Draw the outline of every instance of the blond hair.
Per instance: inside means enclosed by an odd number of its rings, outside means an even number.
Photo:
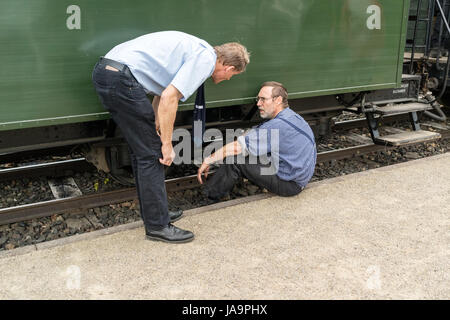
[[[247,65],[250,61],[250,55],[245,46],[242,45],[236,42],[229,42],[231,43],[226,43],[219,46],[215,46],[214,48],[216,52],[218,61],[227,66],[233,66],[237,72],[241,72],[245,71]]]

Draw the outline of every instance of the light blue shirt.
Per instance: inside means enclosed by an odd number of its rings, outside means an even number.
[[[177,88],[183,96],[180,100],[184,102],[190,97],[205,80],[211,76],[214,70],[217,57],[214,49],[205,41],[194,36],[178,31],[164,31],[144,35],[116,46],[105,55],[105,58],[111,59],[127,65],[135,78],[144,88],[149,94],[160,96],[163,90],[171,84]]]
[[[265,122],[253,129],[243,136],[238,137],[238,141],[243,149],[245,154],[249,153],[254,156],[269,155],[273,164],[275,156],[277,157],[278,169],[276,173],[279,178],[286,181],[295,181],[300,187],[305,187],[313,175],[315,167],[317,155],[316,147],[313,133],[307,122],[299,115],[289,108],[280,111],[275,118]]]

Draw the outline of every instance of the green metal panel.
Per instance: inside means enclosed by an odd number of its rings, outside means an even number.
[[[207,106],[212,107],[252,102],[262,82],[272,80],[284,83],[293,98],[393,87],[400,84],[409,0],[207,0],[134,0],[129,2],[113,0],[1,0],[0,6],[0,56],[2,63],[0,89],[0,130],[102,119],[109,117],[98,101],[91,82],[91,73],[95,62],[115,45],[146,33],[164,30],[179,30],[201,37],[213,45],[231,41],[238,41],[247,46],[252,54],[251,62],[245,73],[218,85],[208,80],[206,87]],[[381,7],[381,29],[369,29],[366,24],[371,15],[367,10],[372,4]],[[69,29],[66,21],[73,22],[73,12],[67,10],[73,4],[80,8],[80,29]],[[179,108],[191,108],[194,96]]]

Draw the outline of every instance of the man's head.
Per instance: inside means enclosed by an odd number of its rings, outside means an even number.
[[[246,67],[249,62],[250,55],[247,50],[245,46],[235,42],[230,43],[226,43],[222,45],[214,47],[217,57],[216,65],[214,71],[212,75],[212,79],[216,84],[222,82],[220,81],[229,80],[233,76],[244,72]]]
[[[273,119],[277,114],[288,106],[288,95],[287,91],[281,83],[270,81],[262,84],[260,91],[257,98],[256,98],[260,113],[261,118],[266,119]]]

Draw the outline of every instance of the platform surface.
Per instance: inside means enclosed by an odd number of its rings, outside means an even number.
[[[176,225],[193,231],[197,237],[193,242],[175,245],[145,240],[143,227],[138,223],[126,230],[102,236],[85,236],[83,240],[53,242],[49,245],[37,246],[0,253],[0,299],[450,299],[450,153],[327,180],[310,184],[300,195],[290,198],[272,197],[207,212],[189,211]]]

